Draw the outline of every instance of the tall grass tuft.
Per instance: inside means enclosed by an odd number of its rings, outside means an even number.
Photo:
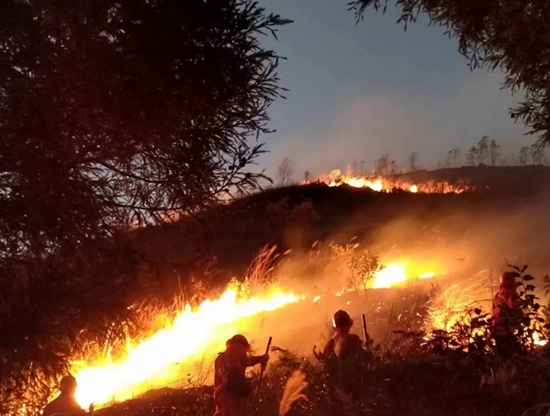
[[[294,403],[301,399],[308,400],[307,396],[302,392],[307,388],[309,384],[306,380],[306,376],[301,370],[295,370],[288,379],[285,385],[282,398],[279,405],[279,416],[285,416],[289,412],[291,408]]]

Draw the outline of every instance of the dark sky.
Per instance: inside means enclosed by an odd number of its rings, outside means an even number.
[[[364,167],[372,167],[374,161],[386,151],[402,166],[406,166],[409,154],[415,150],[419,156],[419,163],[428,168],[436,167],[439,160],[444,161],[448,150],[456,146],[466,150],[484,135],[500,140],[504,153],[515,153],[524,144],[531,144],[535,139],[523,135],[527,129],[520,123],[515,124],[506,111],[521,99],[520,95],[513,96],[508,90],[499,90],[503,75],[480,70],[471,72],[465,59],[457,51],[457,42],[445,36],[442,27],[428,27],[427,20],[421,20],[406,31],[396,23],[398,12],[391,8],[385,16],[372,10],[366,14],[364,22],[356,26],[353,13],[347,10],[347,0],[259,0],[266,10],[294,20],[294,24],[281,28],[278,41],[266,39],[265,44],[287,58],[280,66],[281,85],[289,89],[286,100],[279,100],[270,108],[271,126],[278,132],[262,138],[271,152],[260,159],[261,166],[266,168],[268,174],[273,175],[279,162],[287,156],[296,161],[296,179],[301,179],[305,169],[319,173],[365,161]]]

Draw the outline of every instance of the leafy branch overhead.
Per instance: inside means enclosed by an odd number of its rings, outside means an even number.
[[[515,109],[510,110],[512,118],[523,120],[530,129],[530,133],[538,136],[540,144],[546,145],[550,143],[550,28],[547,23],[550,18],[550,2],[543,0],[465,0],[461,1],[449,0],[355,0],[350,3],[350,9],[354,10],[358,19],[362,18],[366,10],[371,7],[377,10],[383,7],[384,13],[390,4],[398,7],[401,11],[401,16],[398,22],[406,26],[422,15],[429,17],[430,23],[445,27],[449,35],[458,39],[460,53],[469,60],[471,68],[487,68],[491,70],[501,69],[506,76],[502,87],[525,93],[525,100]]]
[[[94,0],[65,0],[21,1],[9,0],[2,3],[0,18],[0,328],[0,414],[8,414],[14,402],[26,395],[39,402],[46,396],[49,383],[67,366],[67,361],[82,334],[114,334],[110,322],[129,322],[129,295],[141,270],[131,231],[137,226],[174,219],[252,189],[263,175],[248,170],[263,149],[257,141],[259,134],[269,133],[267,109],[281,93],[277,71],[279,56],[262,45],[260,36],[273,34],[289,21],[268,13],[253,0]]]

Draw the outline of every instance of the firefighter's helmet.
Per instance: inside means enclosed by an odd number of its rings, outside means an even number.
[[[248,341],[245,336],[238,334],[236,335],[235,335],[230,339],[226,342],[226,347],[228,347],[235,344],[243,346],[250,349],[250,345]]]
[[[515,288],[516,286],[516,281],[515,279],[517,275],[517,273],[513,272],[505,272],[501,275],[500,280],[500,286],[508,288]]]
[[[342,310],[338,310],[334,315],[332,320],[333,328],[338,329],[350,329],[353,325],[353,321],[348,313]]]

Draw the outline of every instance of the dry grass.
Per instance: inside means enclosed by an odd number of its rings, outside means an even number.
[[[306,380],[306,375],[302,372],[296,369],[291,375],[288,379],[285,385],[283,393],[279,406],[279,416],[285,416],[290,410],[293,404],[299,400],[308,400],[307,397],[303,392],[308,387],[308,383]]]
[[[467,314],[467,310],[472,309],[474,307],[479,307],[483,310],[488,311],[491,305],[490,288],[490,279],[479,273],[470,277],[464,277],[447,283],[443,286],[436,286],[433,291],[431,299],[428,306],[428,316],[425,325],[428,332],[435,330],[450,330],[452,326],[463,319]]]

